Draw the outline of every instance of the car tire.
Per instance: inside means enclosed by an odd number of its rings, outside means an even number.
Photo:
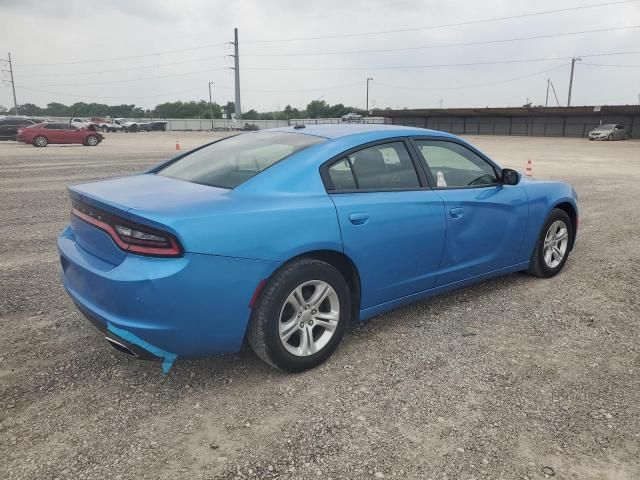
[[[40,136],[36,136],[33,140],[33,145],[37,147],[46,147],[48,144],[48,140],[45,136],[39,135]]]
[[[564,210],[554,208],[546,220],[542,228],[532,254],[529,267],[527,273],[540,278],[549,278],[559,273],[565,265],[573,244],[574,236],[573,226],[570,217]]]
[[[608,141],[612,141],[613,139],[613,135],[611,134],[609,134],[607,138]]]
[[[103,126],[101,129],[101,130],[103,133],[107,133],[109,131],[108,128],[109,127]]]
[[[299,372],[318,366],[329,358],[337,348],[345,332],[350,319],[351,305],[351,298],[348,284],[338,270],[329,264],[318,260],[304,258],[287,263],[277,271],[263,288],[254,305],[247,336],[250,345],[259,358],[277,368],[290,372]],[[322,298],[320,302],[313,301],[315,296]]]
[[[99,144],[99,140],[97,136],[93,135],[90,135],[85,138],[85,143],[84,141],[85,146],[96,146]]]

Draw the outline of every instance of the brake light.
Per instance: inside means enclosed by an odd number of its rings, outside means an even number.
[[[183,252],[177,240],[169,233],[153,228],[131,222],[78,202],[73,202],[71,215],[103,231],[109,235],[119,248],[125,251],[142,255],[168,257],[176,257],[181,256]]]

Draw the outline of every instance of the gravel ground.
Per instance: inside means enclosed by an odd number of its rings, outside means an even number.
[[[69,206],[65,190],[68,184],[137,172],[175,153],[175,135],[161,133],[111,134],[99,147],[53,146],[42,149],[0,141],[0,478],[5,479],[412,478],[455,479],[489,478],[640,479],[640,280],[640,141],[592,143],[581,139],[470,137],[473,142],[504,165],[524,170],[527,158],[532,160],[534,176],[567,180],[575,186],[582,202],[579,241],[562,274],[545,281],[516,273],[387,314],[352,328],[338,352],[322,367],[299,375],[280,374],[261,363],[247,348],[235,356],[178,362],[166,377],[157,364],[137,361],[113,351],[73,306],[59,284],[55,237],[67,222]],[[208,133],[179,134],[184,149],[211,139]]]

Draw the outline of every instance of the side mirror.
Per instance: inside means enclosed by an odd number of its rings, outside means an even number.
[[[502,183],[506,185],[517,185],[520,180],[520,174],[515,170],[506,168],[501,171]]]

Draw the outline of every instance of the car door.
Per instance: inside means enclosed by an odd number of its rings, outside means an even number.
[[[625,127],[622,125],[616,125],[614,129],[614,138],[620,140],[625,138]]]
[[[499,169],[480,153],[461,143],[446,140],[416,139],[414,143],[429,176],[436,186],[435,191],[444,201],[446,224],[446,239],[437,282],[438,286],[453,283],[517,264],[528,218],[528,201],[523,187],[519,185],[505,185],[501,183]]]
[[[61,139],[59,143],[83,143],[83,131],[73,125],[68,124],[64,124],[61,133]]]
[[[395,139],[368,145],[349,152],[323,166],[323,177],[328,192],[336,207],[345,252],[355,263],[359,271],[361,284],[361,308],[365,309],[434,287],[444,243],[445,220],[443,202],[439,195],[427,186],[425,173],[416,166],[416,161],[410,154],[410,145],[406,139]]]
[[[55,123],[50,123],[45,125],[47,141],[51,144],[64,143],[63,140],[65,136],[64,128],[67,124]]]

